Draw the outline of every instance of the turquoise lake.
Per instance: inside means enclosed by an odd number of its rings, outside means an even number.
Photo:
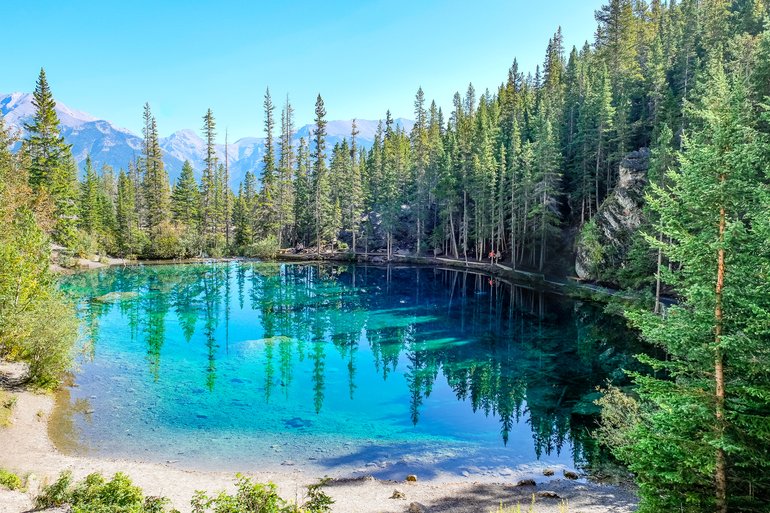
[[[77,299],[85,330],[85,348],[70,386],[59,400],[52,436],[62,451],[169,463],[183,467],[237,471],[276,469],[298,471],[311,475],[371,475],[402,480],[407,472],[429,477],[515,478],[541,474],[542,468],[588,468],[603,457],[589,433],[595,427],[596,386],[625,380],[623,369],[634,368],[638,343],[621,318],[603,313],[602,306],[516,286],[473,272],[420,267],[244,262],[122,267],[67,276],[61,287]]]

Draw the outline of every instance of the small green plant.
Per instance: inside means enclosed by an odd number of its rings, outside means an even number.
[[[334,500],[321,489],[331,481],[331,478],[323,477],[318,483],[308,486],[307,500],[303,506],[309,513],[327,513],[331,511],[331,507],[334,502]]]
[[[0,469],[0,487],[4,487],[11,490],[18,490],[23,488],[23,482],[21,478],[17,475],[9,471],[3,470],[5,469]]]
[[[0,427],[5,427],[11,424],[11,417],[13,409],[17,401],[17,397],[13,395],[7,393],[3,391],[0,391]]]

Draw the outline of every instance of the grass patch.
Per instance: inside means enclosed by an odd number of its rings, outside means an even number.
[[[506,506],[501,502],[497,509],[490,513],[537,513],[536,500],[535,494],[532,494],[530,503],[524,507],[519,503],[514,506]],[[569,513],[568,501],[564,500],[561,500],[558,505],[559,513]]]
[[[12,413],[17,400],[16,396],[4,391],[0,391],[0,427],[6,427],[10,425]]]

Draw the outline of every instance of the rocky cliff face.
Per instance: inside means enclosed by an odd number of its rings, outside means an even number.
[[[578,277],[585,280],[600,280],[604,270],[613,269],[622,265],[631,243],[633,233],[638,229],[642,222],[643,197],[650,154],[648,149],[643,148],[627,155],[622,161],[619,168],[619,181],[614,190],[601,205],[598,214],[589,222],[584,225],[578,238],[576,252],[575,271]]]

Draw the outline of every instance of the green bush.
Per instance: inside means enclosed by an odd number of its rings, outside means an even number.
[[[100,252],[101,246],[98,237],[82,230],[77,230],[76,236],[70,248],[76,256],[89,259],[94,255]]]
[[[209,497],[205,492],[197,491],[191,502],[192,513],[250,513],[254,512],[265,513],[328,513],[334,501],[320,488],[326,484],[326,480],[308,487],[308,500],[301,506],[283,499],[278,495],[276,486],[271,483],[265,484],[257,483],[238,473],[236,482],[237,490],[236,495],[230,495],[225,492],[220,492],[217,496]]]
[[[36,225],[32,213],[27,210],[19,210],[9,225],[0,224],[0,357],[10,360],[26,361],[30,366],[29,377],[35,385],[46,388],[55,387],[72,361],[72,349],[79,333],[74,307],[57,289],[54,277],[49,269],[50,253],[49,241],[44,232]]]
[[[133,485],[131,481],[125,474],[116,473],[110,481],[106,481],[101,475],[94,473],[89,475],[83,480],[73,485],[71,472],[67,471],[62,473],[57,481],[46,487],[36,499],[35,503],[38,508],[44,508],[57,507],[66,504],[70,505],[72,513],[162,513],[167,511],[168,499],[160,497],[145,497],[141,489]]]
[[[81,481],[73,484],[71,471],[66,471],[61,474],[57,481],[45,487],[35,500],[36,507],[40,509],[70,505],[72,513],[166,513],[169,502],[165,497],[146,497],[140,488],[134,485],[125,474],[117,473],[108,481],[98,474],[91,474]],[[323,481],[309,487],[307,501],[301,506],[280,497],[274,484],[261,484],[239,474],[237,474],[237,490],[234,496],[224,492],[212,497],[201,491],[196,492],[191,501],[192,513],[328,513],[333,500],[321,489],[327,482]],[[175,509],[168,513],[178,513]]]
[[[21,478],[18,475],[0,468],[0,487],[4,487],[13,490],[18,490],[23,487],[23,483]]]
[[[183,229],[169,222],[164,222],[155,228],[150,237],[150,242],[145,251],[147,257],[159,259],[166,259],[183,258],[185,255],[185,248],[182,241]]]
[[[277,238],[271,235],[246,247],[244,252],[245,256],[257,258],[269,259],[273,259],[277,256],[279,249]]]

